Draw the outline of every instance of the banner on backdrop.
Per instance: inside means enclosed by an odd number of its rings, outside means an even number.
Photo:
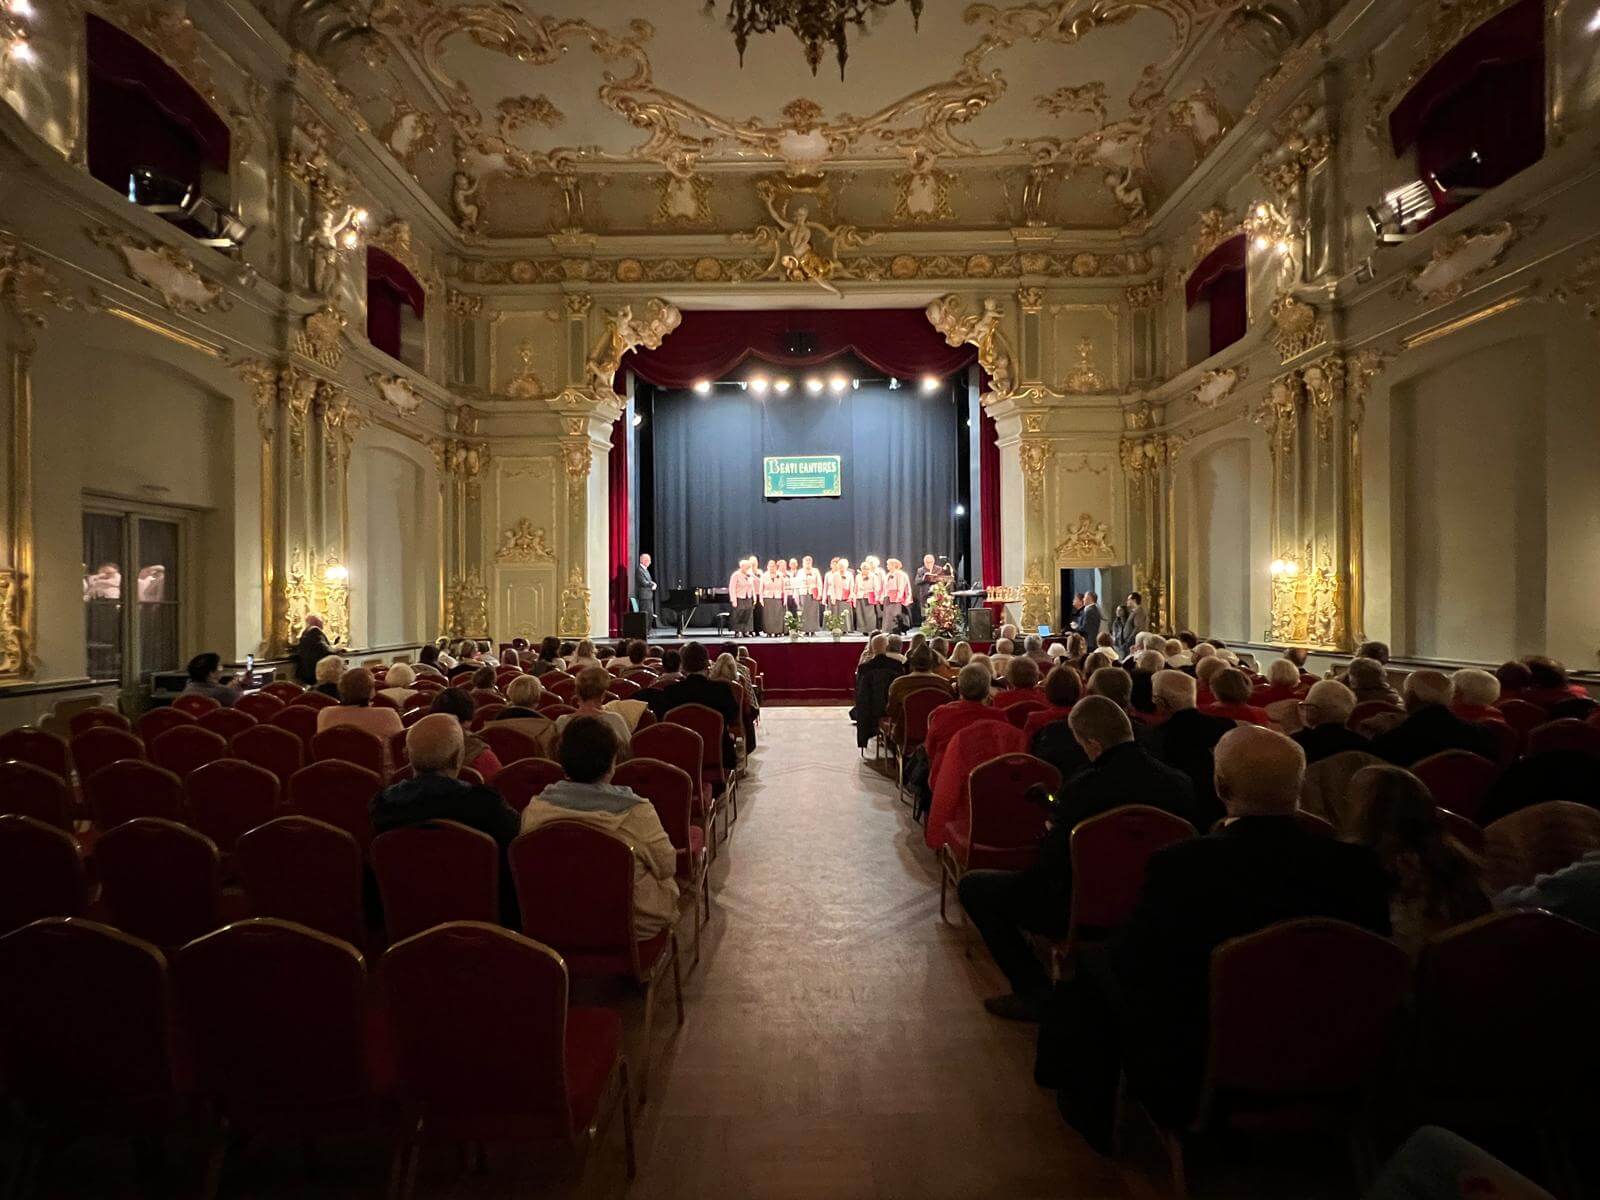
[[[769,456],[764,458],[764,497],[769,498],[837,497],[841,495],[841,455],[811,455],[807,456]]]

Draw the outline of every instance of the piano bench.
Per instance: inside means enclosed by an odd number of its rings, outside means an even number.
[[[725,633],[729,632],[731,625],[731,612],[727,611],[720,611],[716,613],[715,620],[716,628],[718,633]]]

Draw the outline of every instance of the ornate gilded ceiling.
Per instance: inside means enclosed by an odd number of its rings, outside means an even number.
[[[847,78],[814,77],[781,36],[755,40],[741,70],[730,34],[693,0],[375,0],[257,0],[293,42],[327,71],[340,97],[469,234],[498,237],[582,230],[593,233],[747,230],[765,217],[762,178],[825,176],[823,219],[871,229],[1045,226],[1135,231],[1225,135],[1279,57],[1321,22],[1324,0],[1055,0],[1029,4],[930,2],[915,32],[907,9],[891,9],[853,45]]]

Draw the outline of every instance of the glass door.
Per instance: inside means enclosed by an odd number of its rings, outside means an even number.
[[[131,688],[154,672],[179,669],[184,664],[181,557],[183,529],[181,519],[150,516],[140,512],[114,512],[101,509],[84,511],[84,585],[87,673],[95,680],[114,680]]]

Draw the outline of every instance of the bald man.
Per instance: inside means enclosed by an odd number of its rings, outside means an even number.
[[[1304,751],[1290,739],[1272,730],[1245,724],[1225,733],[1215,749],[1215,786],[1229,816],[1217,832],[1171,845],[1150,858],[1139,905],[1130,923],[1102,954],[1088,954],[1045,1028],[1038,1067],[1039,1081],[1062,1088],[1062,1113],[1096,1148],[1108,1148],[1119,1069],[1126,1069],[1134,1093],[1168,1129],[1180,1127],[1194,1115],[1208,1035],[1208,984],[1211,953],[1222,943],[1285,920],[1320,916],[1350,922],[1386,937],[1389,933],[1388,884],[1371,850],[1303,829],[1294,819],[1305,768]]]

